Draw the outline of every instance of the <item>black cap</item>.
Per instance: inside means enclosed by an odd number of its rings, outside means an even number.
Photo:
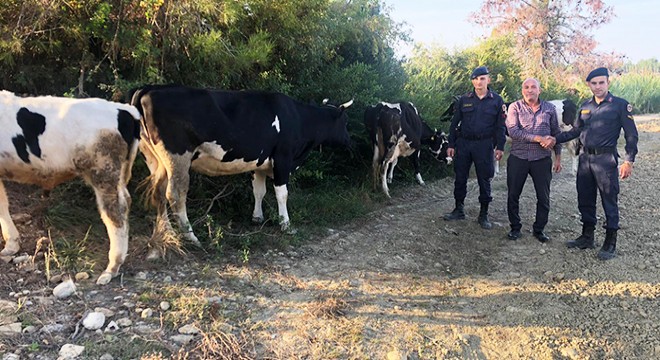
[[[486,75],[489,74],[488,68],[485,66],[481,66],[474,69],[471,75],[471,79],[474,79],[482,75]]]
[[[609,77],[608,71],[607,68],[603,67],[599,67],[601,68],[597,68],[591,71],[586,78],[586,81],[590,81],[592,78],[600,76],[604,76]]]

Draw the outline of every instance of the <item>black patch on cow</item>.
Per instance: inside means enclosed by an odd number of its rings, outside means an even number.
[[[129,147],[129,148],[135,139],[139,139],[140,129],[139,121],[134,118],[128,111],[119,109],[117,118],[118,120],[118,129],[122,137]]]
[[[34,156],[41,157],[41,151],[38,140],[39,136],[44,133],[46,124],[45,118],[43,115],[29,111],[27,108],[21,108],[17,113],[17,124],[21,127],[23,134],[11,139],[19,156],[24,162],[29,163],[29,156],[28,149]]]
[[[12,139],[12,143],[13,143],[16,150],[16,152],[20,159],[27,163],[30,163],[29,158],[29,154],[27,150],[27,145],[25,139],[22,135],[20,135],[13,138]]]

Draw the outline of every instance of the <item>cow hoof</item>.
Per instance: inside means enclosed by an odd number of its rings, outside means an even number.
[[[253,217],[252,220],[252,222],[258,224],[262,224],[264,222],[264,218],[262,217]]]
[[[0,252],[0,256],[11,256],[16,254],[20,250],[20,246],[19,245],[13,246],[9,244],[6,244],[5,248],[1,251]]]
[[[97,285],[107,285],[112,279],[112,278],[116,276],[118,274],[113,274],[107,271],[104,271],[99,277],[96,282]]]

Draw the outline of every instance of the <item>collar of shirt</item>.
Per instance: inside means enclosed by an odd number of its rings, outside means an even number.
[[[468,97],[474,97],[478,99],[479,98],[475,91],[476,90],[472,90],[469,94],[468,92]],[[494,97],[492,92],[489,88],[488,91],[486,95],[485,94],[484,99],[487,98],[492,98]]]

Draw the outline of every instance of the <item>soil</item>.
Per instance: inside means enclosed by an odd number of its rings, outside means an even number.
[[[338,229],[329,229],[326,236],[309,240],[302,246],[251,254],[248,263],[228,256],[224,262],[210,261],[204,255],[194,254],[168,264],[143,264],[136,253],[124,268],[125,274],[105,287],[96,286],[92,279],[78,282],[78,295],[68,301],[54,300],[46,306],[37,306],[35,296],[46,296],[54,285],[45,283],[44,275],[0,261],[0,299],[16,301],[8,292],[32,291],[23,298],[36,305],[25,305],[17,312],[25,327],[28,318],[38,327],[55,322],[66,325],[60,336],[45,335],[41,332],[8,337],[0,346],[0,352],[13,352],[29,358],[53,358],[63,343],[85,343],[88,348],[82,356],[92,359],[109,352],[115,359],[138,358],[126,349],[136,345],[135,334],[160,345],[165,354],[181,357],[185,351],[192,358],[219,358],[217,343],[213,354],[208,337],[199,335],[180,352],[171,338],[180,324],[193,323],[207,333],[229,333],[239,346],[226,358],[321,359],[660,359],[660,224],[657,220],[660,212],[660,115],[637,117],[640,149],[632,176],[621,182],[620,204],[621,227],[615,260],[598,261],[595,250],[568,250],[564,243],[578,236],[581,228],[576,202],[575,177],[570,168],[570,158],[564,156],[564,170],[552,179],[550,220],[546,230],[552,241],[543,245],[530,234],[536,199],[529,179],[520,202],[524,236],[516,241],[507,240],[506,175],[504,171],[493,180],[492,230],[482,230],[475,221],[479,210],[477,181],[470,179],[466,204],[467,220],[448,222],[440,218],[453,207],[453,181],[447,178],[421,186],[391,187],[392,201],[368,217]],[[136,321],[155,327],[153,332],[145,335],[136,325],[116,332],[121,348],[111,346],[106,336],[74,328],[86,312],[97,306],[111,308]],[[161,316],[142,320],[136,308],[154,307]],[[43,236],[42,224],[34,219],[34,238]],[[172,302],[172,311],[157,310],[161,300]],[[196,314],[191,298],[207,300]],[[603,243],[604,229],[597,228],[597,243]],[[21,224],[19,229],[25,234],[30,224]],[[43,260],[37,260],[35,267],[43,271]],[[598,205],[599,222],[603,222],[602,208]]]

